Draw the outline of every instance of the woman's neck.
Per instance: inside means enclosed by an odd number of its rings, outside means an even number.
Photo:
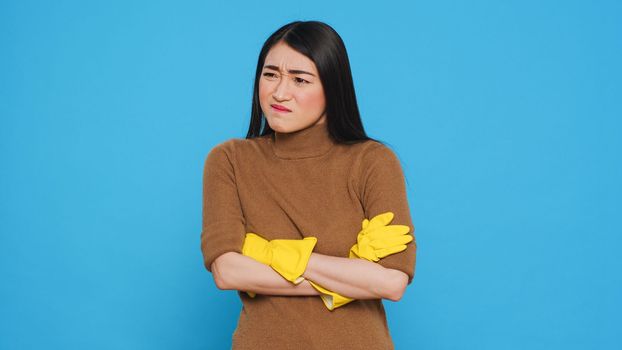
[[[330,136],[326,122],[315,124],[303,129],[292,132],[286,133],[275,131],[272,136],[273,150],[276,156],[283,159],[297,159],[321,156],[329,151],[336,143]]]

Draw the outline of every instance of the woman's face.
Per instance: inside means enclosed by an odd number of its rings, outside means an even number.
[[[269,125],[273,130],[285,133],[297,131],[313,125],[325,122],[325,98],[323,88],[314,62],[307,57],[296,51],[281,41],[273,46],[267,54],[261,74],[259,84],[259,96],[261,109]],[[285,112],[274,105],[279,105],[286,108]]]

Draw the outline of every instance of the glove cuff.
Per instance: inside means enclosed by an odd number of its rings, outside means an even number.
[[[274,240],[270,242],[273,244],[273,258],[270,266],[287,280],[295,284],[301,283],[305,279],[302,276],[305,271],[312,252],[317,242],[317,238],[313,237],[307,237],[301,240]]]
[[[252,232],[248,232],[245,236],[244,243],[242,249],[242,254],[264,264],[269,265],[272,259],[272,254],[268,246],[269,241],[262,237]]]
[[[320,296],[323,302],[327,309],[331,311],[348,303],[353,301],[355,299],[352,299],[326,289],[315,283],[309,280],[308,281],[311,285],[322,294]]]
[[[352,246],[349,252],[349,258],[353,259],[360,258],[360,257],[358,254],[358,244],[356,244]]]
[[[313,237],[306,237],[300,242],[300,246],[299,250],[300,256],[297,262],[293,267],[292,274],[295,278],[292,282],[297,285],[306,279],[302,276],[305,271],[312,252],[317,242],[317,238]]]

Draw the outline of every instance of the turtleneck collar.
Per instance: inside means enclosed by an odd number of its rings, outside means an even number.
[[[272,138],[274,152],[277,157],[283,159],[297,159],[315,157],[323,155],[329,151],[336,142],[330,136],[326,122],[312,125],[304,129],[289,133],[285,133],[274,131]]]

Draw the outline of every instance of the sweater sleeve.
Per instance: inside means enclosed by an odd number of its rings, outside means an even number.
[[[233,162],[233,151],[228,147],[224,147],[227,143],[222,143],[212,149],[205,160],[203,178],[203,206],[202,217],[201,248],[206,269],[211,272],[212,262],[219,256],[226,252],[241,252],[245,236],[245,222],[237,190]]]
[[[406,189],[404,174],[399,160],[393,151],[383,144],[374,141],[375,145],[365,150],[360,166],[359,185],[359,192],[361,196],[361,201],[366,218],[370,219],[379,214],[389,211],[394,212],[394,218],[390,224],[397,224],[409,226],[410,230],[409,234],[415,238],[414,233],[415,229],[411,218]],[[407,249],[401,252],[387,256],[379,260],[379,264],[387,268],[395,269],[405,272],[408,276],[408,285],[412,282],[414,276],[416,259],[416,239],[407,244]]]

